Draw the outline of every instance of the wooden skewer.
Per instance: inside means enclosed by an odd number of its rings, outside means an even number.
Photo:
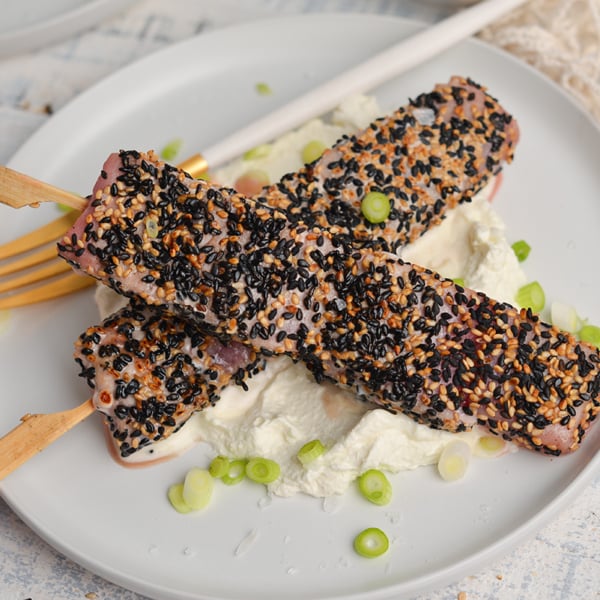
[[[0,165],[0,203],[16,208],[27,206],[37,207],[42,202],[49,202],[66,205],[78,211],[82,211],[87,206],[87,200],[77,195],[4,166]],[[206,171],[208,165],[206,159],[200,154],[195,154],[179,164],[178,168],[192,174],[200,174]]]
[[[0,439],[0,481],[25,462],[37,454],[61,436],[93,413],[95,409],[93,402],[89,399],[78,407],[60,412],[48,414],[28,414],[22,417],[20,424]]]
[[[51,202],[65,205],[78,210],[83,210],[86,205],[86,200],[75,194],[61,189],[4,166],[0,166],[0,202],[14,208],[20,208],[26,206],[38,206],[40,202]]]
[[[79,406],[62,412],[43,414],[28,414],[22,417],[20,424],[0,439],[0,480],[52,443],[95,411],[91,398]],[[76,195],[4,166],[0,166],[0,202],[14,208],[21,208],[25,206],[37,206],[42,202],[51,202],[64,204],[80,211],[86,207],[87,201]],[[191,172],[203,172],[206,168],[206,160],[200,155],[194,155],[179,165],[182,169]],[[93,280],[77,276],[75,285],[81,286],[87,285]],[[59,280],[58,285],[64,285]]]

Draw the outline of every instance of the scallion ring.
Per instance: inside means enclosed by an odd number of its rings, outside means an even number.
[[[325,452],[325,448],[321,441],[317,439],[315,439],[308,442],[301,447],[297,454],[297,457],[301,464],[305,466],[309,464],[315,460]]]
[[[454,440],[445,447],[440,456],[437,467],[440,475],[445,481],[455,481],[462,478],[465,474],[469,464],[471,453],[470,447],[464,440]]]
[[[516,257],[519,262],[525,261],[529,255],[531,248],[527,242],[523,240],[515,241],[511,246]]]
[[[183,502],[193,510],[199,510],[207,506],[212,496],[214,484],[214,480],[207,469],[193,468],[187,472],[183,483],[182,494]]]
[[[391,501],[392,495],[392,488],[391,484],[383,472],[376,469],[369,469],[358,477],[358,486],[359,490],[364,497],[371,502],[378,505],[386,505]]]
[[[246,459],[237,459],[229,462],[229,466],[227,472],[220,479],[227,485],[234,485],[240,483],[244,479],[245,475]]]
[[[147,218],[145,225],[146,232],[149,238],[156,239],[159,233],[159,228],[158,224],[156,220],[152,218]]]
[[[250,149],[243,154],[243,160],[254,160],[264,158],[270,154],[272,146],[269,144],[261,144]]]
[[[192,508],[188,505],[186,503],[183,498],[183,483],[177,483],[172,485],[168,488],[167,495],[169,501],[175,510],[181,514],[185,514],[191,512]]]
[[[183,144],[183,140],[179,138],[174,139],[164,146],[161,152],[161,156],[164,160],[169,161],[174,160],[180,151]]]
[[[551,323],[558,328],[571,333],[575,333],[578,329],[580,325],[580,320],[574,307],[570,305],[555,300],[551,305],[550,313],[551,317]]]
[[[380,192],[368,192],[361,201],[361,211],[366,220],[373,224],[382,223],[387,219],[391,211],[391,206],[390,199],[384,194]]]
[[[578,331],[579,339],[600,348],[600,327],[593,325],[585,325]]]
[[[383,555],[389,548],[389,541],[387,536],[380,528],[371,527],[362,531],[355,537],[353,546],[356,552],[360,555],[367,558],[373,558]]]
[[[302,162],[305,164],[309,164],[320,158],[324,151],[326,147],[324,143],[318,140],[312,140],[303,147],[301,154],[302,158]]]
[[[221,478],[227,474],[229,470],[230,462],[228,458],[220,455],[214,458],[211,462],[209,466],[209,472],[213,478]]]
[[[269,459],[258,457],[249,459],[245,466],[245,473],[248,478],[258,483],[268,484],[279,478],[280,474],[280,467],[278,463]]]
[[[542,311],[545,305],[545,293],[539,282],[533,281],[523,286],[517,291],[515,299],[518,305],[523,308],[529,308],[535,313]]]

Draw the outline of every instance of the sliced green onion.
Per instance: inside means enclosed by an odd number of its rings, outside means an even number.
[[[454,278],[453,281],[455,284],[456,285],[463,287],[465,286],[465,282],[463,278]]]
[[[166,145],[163,148],[160,154],[163,159],[169,161],[173,160],[177,155],[181,149],[183,143],[183,139],[177,138],[171,141]]]
[[[267,157],[270,154],[272,146],[269,144],[261,144],[247,151],[243,155],[243,160],[253,160]]]
[[[551,305],[551,323],[555,326],[567,332],[574,333],[578,330],[580,324],[580,320],[574,307],[560,302],[554,301]]]
[[[75,210],[74,208],[65,204],[59,203],[58,202],[55,206],[57,207],[59,211],[63,213],[67,213],[71,212]]]
[[[167,496],[171,504],[176,511],[183,514],[188,513],[192,511],[191,507],[187,505],[183,498],[183,483],[172,484],[168,489]]]
[[[235,459],[237,460],[230,461],[228,469],[226,474],[221,477],[221,480],[227,485],[234,485],[240,483],[244,479],[245,475],[246,459]]]
[[[267,95],[271,95],[273,92],[271,88],[267,83],[263,82],[260,82],[256,83],[255,88],[258,94],[263,96]]]
[[[455,440],[447,445],[442,452],[437,467],[439,473],[444,480],[449,481],[454,481],[463,477],[468,467],[471,451],[469,445],[465,442],[461,440]]]
[[[523,286],[517,291],[515,299],[519,306],[523,308],[529,308],[534,312],[539,312],[545,307],[545,293],[539,282],[533,281]]]
[[[207,506],[211,498],[214,485],[214,480],[207,469],[193,468],[187,472],[183,483],[182,496],[184,503],[193,510],[199,510]]]
[[[146,232],[149,238],[155,238],[158,236],[159,230],[158,224],[156,220],[152,219],[147,219],[145,225]]]
[[[245,469],[246,476],[254,482],[266,484],[271,483],[280,477],[280,467],[278,463],[269,459],[258,457],[249,459],[246,464]]]
[[[309,464],[315,460],[325,452],[325,448],[321,441],[317,439],[308,442],[301,447],[297,454],[297,457],[301,464],[305,466]]]
[[[390,200],[385,194],[378,192],[369,192],[363,199],[361,203],[361,211],[366,220],[374,224],[384,222],[389,216],[391,209]]]
[[[389,548],[389,541],[387,536],[381,529],[372,527],[364,530],[355,537],[353,545],[356,552],[360,555],[367,558],[373,558],[383,555]]]
[[[216,456],[211,462],[209,466],[209,472],[213,478],[221,478],[228,473],[230,463],[229,459],[223,456]]]
[[[522,262],[526,260],[531,250],[531,248],[527,242],[523,240],[515,241],[511,246],[519,262]]]
[[[578,332],[579,339],[600,348],[600,327],[593,325],[584,325]]]
[[[358,477],[358,487],[362,495],[371,502],[378,505],[386,505],[391,501],[392,495],[392,486],[384,473],[376,469],[370,469]]]
[[[326,147],[324,143],[318,140],[312,140],[305,145],[302,150],[301,154],[303,163],[309,164],[320,158],[324,151]]]
[[[493,457],[497,456],[503,452],[506,446],[506,442],[501,437],[492,435],[486,435],[479,438],[475,446],[474,453],[479,456],[486,457]]]

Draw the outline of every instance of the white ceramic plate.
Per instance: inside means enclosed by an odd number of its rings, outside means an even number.
[[[205,513],[183,516],[170,509],[164,492],[193,465],[205,463],[205,449],[199,448],[173,461],[147,469],[127,470],[116,465],[105,450],[100,420],[94,416],[4,481],[0,488],[5,499],[32,528],[62,552],[105,578],[157,599],[370,599],[408,596],[441,585],[475,570],[528,536],[568,503],[599,470],[600,427],[575,455],[554,459],[523,451],[495,461],[476,461],[462,482],[446,484],[429,467],[394,477],[396,496],[389,508],[368,506],[350,490],[331,513],[313,498],[276,499],[266,507],[261,486],[217,487],[216,497]],[[175,136],[185,139],[184,155],[207,146],[224,134],[415,30],[416,26],[400,19],[361,15],[315,15],[254,23],[205,35],[160,52],[108,78],[53,117],[15,156],[10,166],[85,195],[90,189],[108,152],[122,148],[160,148]],[[529,275],[542,281],[549,298],[573,302],[582,314],[600,323],[595,253],[600,217],[599,131],[559,89],[514,59],[471,40],[376,91],[383,106],[393,107],[457,73],[485,83],[519,119],[523,137],[496,204],[507,222],[510,239],[526,239],[534,249],[526,265]],[[23,413],[66,409],[86,399],[87,391],[71,359],[72,340],[97,318],[90,294],[84,295],[14,311],[0,345],[2,396],[0,431],[9,431]],[[352,537],[366,526],[381,526],[394,541],[388,555],[376,560],[359,559],[351,550]],[[2,242],[57,215],[53,206],[34,210],[0,210]],[[256,94],[255,82],[266,81],[275,92],[267,97]],[[236,547],[252,531],[257,538],[236,556]]]
[[[112,15],[126,10],[135,0],[6,0],[2,5],[2,19],[0,23],[0,56],[8,56],[37,49],[78,33],[93,26]]]

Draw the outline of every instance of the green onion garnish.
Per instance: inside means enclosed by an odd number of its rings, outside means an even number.
[[[529,308],[534,312],[539,312],[545,307],[545,295],[542,287],[536,280],[523,286],[517,291],[515,299],[518,305],[524,308]]]
[[[243,155],[243,160],[253,160],[267,157],[271,151],[271,144],[261,144],[247,151]]]
[[[188,513],[192,511],[191,507],[187,505],[183,498],[183,483],[172,484],[168,489],[167,496],[171,504],[176,511],[183,514]]]
[[[199,510],[207,506],[211,498],[214,485],[214,480],[207,469],[193,468],[187,472],[183,483],[182,494],[182,498],[186,505],[193,510]]]
[[[389,548],[389,541],[387,536],[381,529],[372,527],[374,528],[368,528],[359,533],[354,540],[354,550],[360,555],[367,558],[373,558],[383,555]]]
[[[230,463],[229,459],[223,456],[216,456],[211,462],[209,466],[209,472],[213,478],[221,478],[228,473]]]
[[[468,466],[471,452],[469,445],[465,442],[461,440],[455,440],[447,445],[442,452],[437,466],[439,473],[444,480],[449,481],[454,481],[463,477]]]
[[[312,140],[305,145],[302,150],[301,154],[303,163],[309,164],[320,158],[324,151],[326,147],[324,143],[318,140]]]
[[[74,208],[65,204],[59,203],[58,203],[54,205],[57,207],[60,212],[65,213],[69,213],[75,210]]]
[[[551,323],[558,328],[571,333],[575,333],[579,327],[580,321],[576,311],[573,306],[565,304],[564,303],[556,301],[551,303]]]
[[[392,486],[384,473],[376,469],[370,469],[358,477],[358,487],[362,495],[371,502],[378,505],[385,505],[389,503],[392,497]]]
[[[527,242],[523,240],[515,241],[511,246],[519,262],[522,262],[526,260],[531,250],[531,248]]]
[[[454,278],[453,281],[455,284],[456,285],[463,287],[465,286],[465,282],[463,278]]]
[[[277,479],[280,475],[280,467],[278,463],[272,460],[264,458],[257,457],[251,459],[246,463],[245,470],[246,476],[254,482],[266,484],[271,483]]]
[[[584,325],[579,331],[578,333],[580,340],[591,344],[596,346],[596,347],[600,348],[600,327],[593,325]]]
[[[315,460],[325,452],[325,448],[321,441],[317,439],[308,442],[301,447],[297,454],[297,457],[301,464],[305,466],[309,464]]]
[[[486,457],[494,457],[503,452],[506,446],[506,442],[501,437],[493,435],[486,435],[479,438],[475,446],[474,453],[479,456]]]
[[[165,160],[170,161],[174,159],[177,155],[181,149],[183,143],[183,139],[177,138],[171,141],[166,145],[163,148],[161,152],[161,157]]]
[[[258,94],[263,96],[267,95],[271,95],[273,92],[271,88],[267,83],[263,82],[260,82],[256,83],[255,88]]]
[[[153,219],[147,219],[145,225],[146,232],[149,238],[155,238],[158,236],[159,230],[157,221]]]
[[[237,460],[230,461],[228,469],[226,474],[221,477],[221,480],[227,485],[234,485],[240,483],[244,479],[245,475],[246,459],[235,459]]]
[[[385,194],[378,192],[369,192],[363,199],[361,203],[361,211],[366,220],[374,224],[384,222],[390,214],[391,209],[390,200]]]

